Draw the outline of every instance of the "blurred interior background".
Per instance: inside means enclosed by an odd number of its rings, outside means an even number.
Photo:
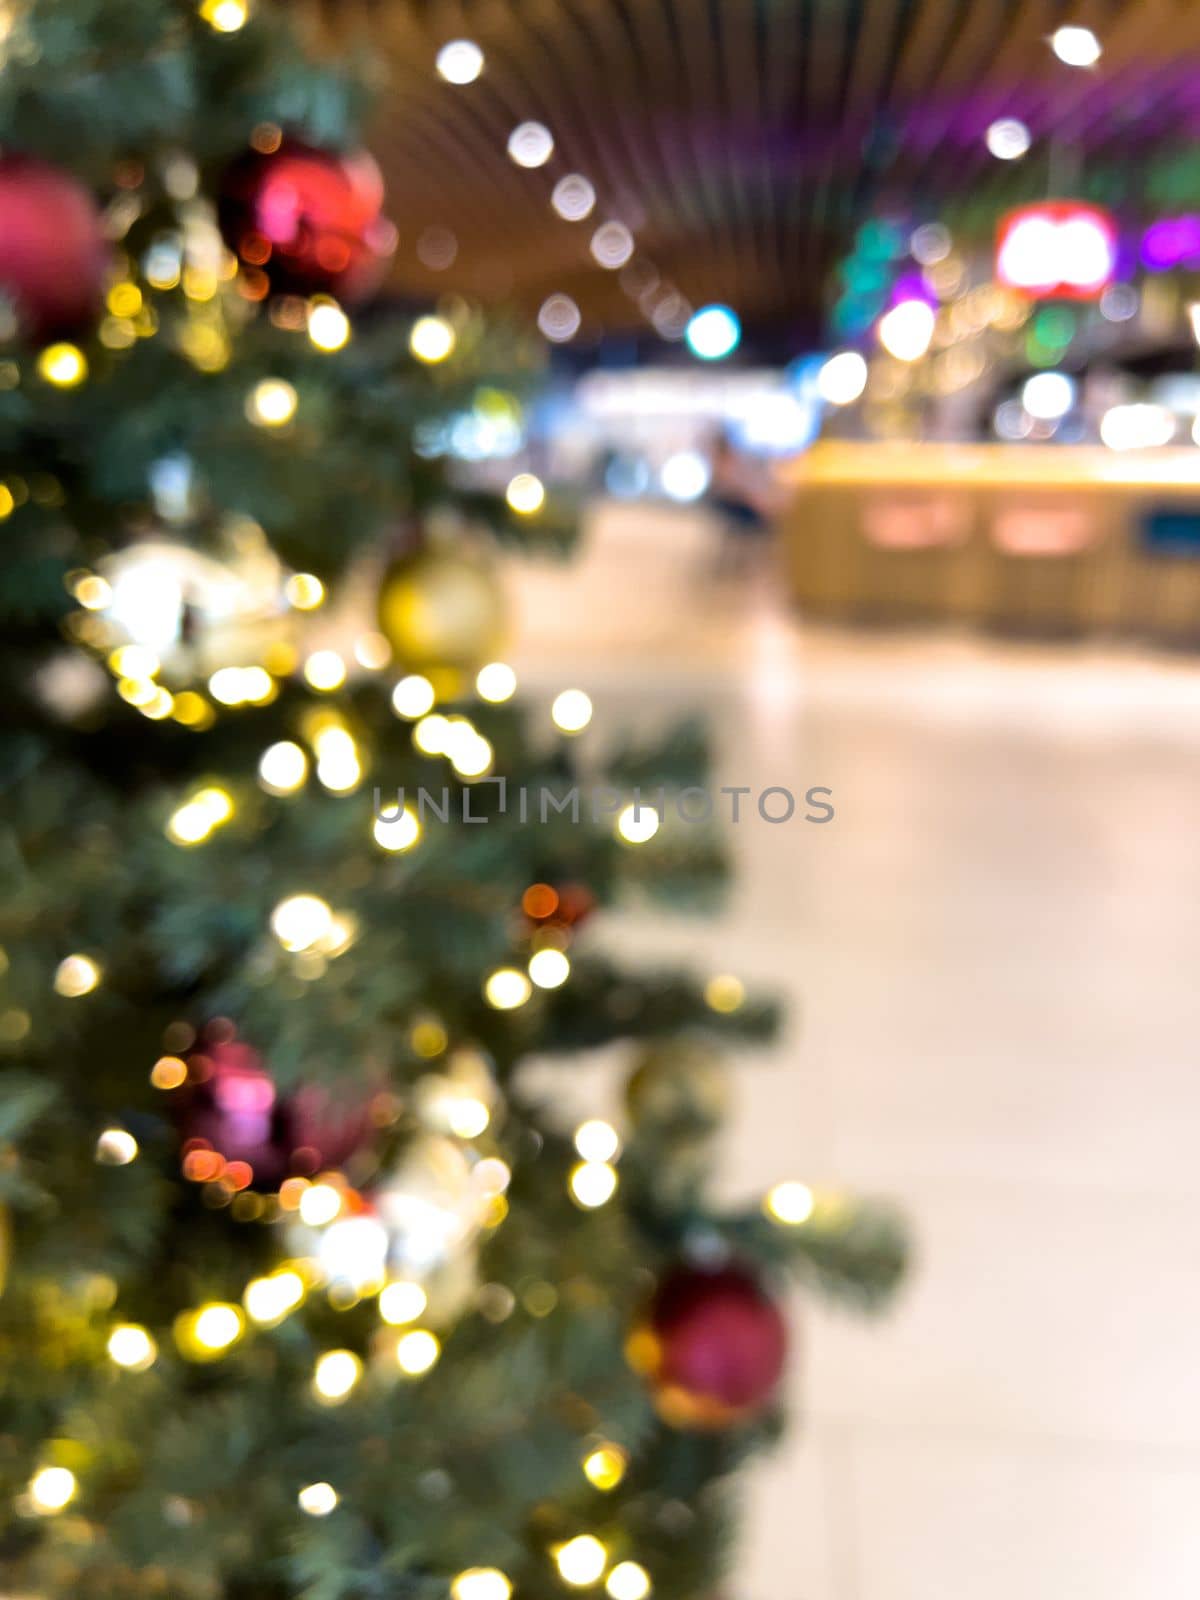
[[[365,47],[386,87],[374,136],[401,236],[391,284],[396,297],[516,307],[546,338],[552,383],[533,414],[475,411],[428,445],[476,476],[584,483],[589,501],[582,558],[569,567],[514,563],[519,672],[548,697],[568,678],[589,690],[610,726],[699,707],[713,720],[723,783],[832,787],[838,814],[829,828],[740,826],[736,901],[702,928],[632,916],[608,930],[627,952],[690,948],[700,963],[774,984],[794,1002],[789,1035],[769,1060],[746,1065],[729,1188],[802,1158],[813,1180],[893,1193],[912,1213],[920,1259],[897,1314],[870,1330],[807,1312],[794,1395],[805,1420],[753,1485],[743,1594],[796,1600],[922,1600],[946,1594],[1184,1600],[1200,1582],[1200,1390],[1190,1346],[1200,1298],[1193,1234],[1196,996],[1187,958],[1197,928],[1195,800],[1200,696],[1200,382],[1196,368],[1200,256],[1200,10],[1182,0],[711,0],[494,0],[480,4],[357,3],[308,7],[317,36]]]

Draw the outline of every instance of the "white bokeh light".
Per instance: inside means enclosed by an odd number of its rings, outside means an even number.
[[[1018,160],[1027,153],[1031,144],[1031,135],[1024,123],[1014,118],[1003,118],[990,123],[985,136],[988,151],[999,160]]]
[[[438,53],[436,60],[437,71],[446,81],[458,85],[468,84],[476,80],[484,69],[484,54],[474,41],[467,39],[456,39],[443,46]]]
[[[507,146],[508,155],[516,164],[530,169],[542,166],[549,160],[554,151],[554,138],[544,125],[534,121],[519,124],[510,135]]]
[[[568,174],[557,182],[551,195],[551,204],[556,213],[565,220],[576,221],[585,219],[593,211],[596,201],[595,189],[589,180],[581,174]]]

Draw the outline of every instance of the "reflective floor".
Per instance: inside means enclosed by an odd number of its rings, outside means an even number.
[[[913,1218],[920,1259],[895,1314],[871,1327],[797,1301],[798,1347],[790,1378],[799,1425],[750,1486],[745,1557],[726,1600],[1188,1600],[1200,1593],[1200,1070],[1200,828],[1200,662],[1109,648],[1063,648],[808,629],[789,616],[766,575],[714,580],[712,532],[699,514],[622,506],[594,513],[583,557],[569,566],[513,569],[522,630],[515,661],[535,695],[576,683],[597,699],[596,735],[629,719],[653,726],[683,707],[706,709],[717,740],[721,783],[831,787],[838,816],[828,827],[746,823],[730,831],[740,873],[727,913],[708,923],[631,916],[605,930],[628,953],[678,957],[783,991],[792,1003],[792,1023],[778,1049],[746,1056],[725,1181],[734,1193],[786,1176],[896,1196]]]

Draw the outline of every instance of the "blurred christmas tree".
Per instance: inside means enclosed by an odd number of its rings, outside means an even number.
[[[904,1251],[890,1215],[784,1183],[742,1214],[715,1210],[704,1191],[725,1094],[720,1038],[765,1036],[774,1019],[733,981],[620,970],[585,946],[588,915],[631,881],[677,902],[703,893],[720,871],[712,841],[552,809],[531,827],[492,783],[561,794],[577,782],[581,697],[561,705],[552,738],[514,710],[489,539],[561,545],[565,521],[528,476],[497,496],[455,483],[444,442],[463,427],[512,427],[521,407],[511,376],[536,350],[461,307],[414,322],[369,305],[393,244],[374,163],[354,147],[352,82],[306,61],[274,17],[247,19],[243,0],[17,0],[0,11],[0,585],[4,816],[0,842],[0,1217],[8,1269],[0,1304],[0,1571],[8,1588],[37,1596],[507,1599],[582,1590],[694,1600],[717,1582],[729,1474],[770,1433],[785,1336],[772,1285],[787,1267],[870,1307],[894,1287]],[[623,1141],[606,1121],[571,1122],[535,1091],[524,1062],[625,1040],[633,1046]],[[702,770],[698,740],[685,728],[655,749],[622,749],[608,774],[614,794]],[[446,818],[385,801],[398,787],[433,794]],[[362,622],[362,591],[379,588],[378,625]]]

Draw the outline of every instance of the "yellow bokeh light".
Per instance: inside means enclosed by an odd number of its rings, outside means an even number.
[[[150,1369],[158,1355],[155,1341],[145,1328],[136,1324],[122,1324],[113,1328],[107,1342],[107,1352],[111,1360],[118,1366],[131,1371],[140,1372]]]
[[[454,329],[444,318],[430,315],[419,318],[413,326],[410,335],[410,348],[414,356],[427,364],[435,364],[447,358],[453,351],[456,340]]]
[[[308,337],[315,348],[325,352],[334,352],[344,347],[351,336],[351,326],[348,318],[340,306],[330,300],[319,300],[310,305],[307,322]]]
[[[246,415],[254,425],[272,428],[285,426],[293,419],[298,406],[298,396],[295,387],[284,379],[262,379],[251,391],[246,400]]]
[[[603,1574],[607,1563],[607,1553],[602,1543],[592,1535],[581,1535],[558,1547],[553,1554],[560,1575],[565,1582],[574,1587],[587,1587],[597,1582]]]
[[[512,1593],[512,1584],[503,1572],[495,1568],[470,1568],[458,1574],[451,1583],[451,1600],[508,1600]]]
[[[295,953],[309,949],[328,936],[333,929],[333,913],[328,903],[316,896],[305,893],[286,898],[275,907],[271,917],[271,927],[276,937],[286,950]]]
[[[411,674],[401,679],[393,689],[391,703],[397,715],[409,720],[421,718],[430,711],[435,701],[434,687],[428,679],[418,674]]]
[[[347,1398],[361,1379],[363,1368],[360,1358],[349,1350],[335,1350],[324,1353],[318,1360],[314,1369],[313,1386],[316,1396],[325,1403],[332,1404],[339,1403]]]
[[[150,1079],[153,1086],[161,1090],[168,1091],[180,1087],[187,1080],[188,1070],[186,1063],[177,1056],[166,1055],[158,1059],[151,1070]]]
[[[616,1191],[618,1180],[616,1169],[606,1162],[584,1161],[579,1163],[572,1169],[569,1180],[569,1191],[576,1203],[583,1209],[595,1209],[607,1203]]]
[[[0,520],[6,519],[15,508],[16,502],[11,491],[6,484],[0,483]]]
[[[114,285],[107,294],[106,301],[108,309],[116,318],[133,318],[142,310],[143,298],[140,288],[132,281],[123,281]]]
[[[66,342],[51,345],[42,350],[37,359],[37,369],[40,376],[51,385],[61,388],[72,388],[84,383],[88,373],[87,361],[82,351],[74,345]]]
[[[396,1358],[401,1371],[410,1376],[419,1376],[429,1371],[437,1362],[441,1348],[437,1337],[430,1331],[423,1329],[415,1329],[400,1337],[396,1349]]]
[[[249,11],[245,0],[203,0],[198,8],[199,14],[215,31],[222,33],[232,33],[242,28],[248,19]]]
[[[139,1147],[133,1135],[123,1128],[111,1127],[102,1132],[97,1141],[95,1149],[95,1159],[100,1165],[123,1166],[132,1163],[139,1155]]]
[[[613,1568],[606,1581],[606,1591],[612,1600],[646,1600],[653,1589],[649,1575],[641,1565],[632,1561],[623,1561]]]
[[[528,965],[529,976],[537,987],[544,989],[553,989],[561,986],[570,974],[570,962],[563,952],[554,948],[546,948],[536,952],[530,959]]]
[[[215,720],[215,714],[207,701],[200,695],[192,691],[185,691],[175,696],[172,714],[175,720],[184,726],[200,730],[210,726]]]
[[[799,1182],[790,1180],[775,1185],[764,1198],[763,1209],[772,1220],[791,1226],[797,1226],[806,1222],[812,1217],[815,1207],[815,1197],[811,1189]]]
[[[498,1010],[507,1010],[520,1008],[530,997],[533,988],[525,974],[514,968],[501,968],[490,974],[484,986],[484,995],[489,1005]]]
[[[298,1492],[297,1499],[300,1509],[308,1515],[316,1517],[323,1517],[332,1513],[340,1501],[336,1490],[328,1482],[318,1482],[304,1487]]]
[[[353,647],[354,659],[367,670],[380,671],[388,665],[392,656],[392,649],[385,635],[378,632],[369,632],[357,638]]]
[[[304,1281],[295,1270],[285,1269],[250,1281],[243,1292],[243,1303],[248,1316],[256,1323],[263,1326],[275,1325],[303,1302],[305,1295]]]
[[[642,804],[633,803],[624,807],[618,816],[616,830],[621,840],[630,844],[641,844],[646,842],[658,832],[661,820],[658,811],[653,807]]]
[[[376,818],[373,827],[373,837],[380,847],[392,853],[402,852],[412,847],[420,837],[421,830],[417,817],[410,807],[400,812]]]
[[[396,1281],[386,1285],[379,1295],[378,1304],[380,1316],[388,1325],[399,1326],[416,1321],[426,1309],[427,1301],[426,1293],[419,1284],[407,1281]]]
[[[90,957],[82,954],[72,954],[61,961],[55,973],[54,986],[57,993],[65,997],[81,997],[95,990],[100,983],[102,975],[100,965]]]
[[[300,1197],[299,1208],[300,1218],[310,1227],[321,1227],[333,1221],[343,1209],[343,1195],[336,1186],[326,1183],[317,1183],[309,1186]]]
[[[182,1354],[190,1360],[205,1362],[219,1359],[243,1336],[245,1321],[241,1310],[235,1305],[219,1302],[213,1302],[195,1310],[182,1313],[176,1320],[174,1331],[176,1342]]]
[[[741,980],[735,976],[727,974],[713,976],[705,985],[704,996],[706,1003],[714,1010],[720,1013],[731,1013],[740,1008],[745,999],[745,987]]]
[[[450,1131],[461,1139],[473,1139],[485,1131],[490,1121],[490,1113],[488,1108],[480,1099],[467,1096],[453,1099],[447,1107],[446,1116]]]
[[[551,719],[561,732],[573,734],[582,731],[590,722],[593,712],[593,706],[590,697],[583,691],[576,689],[568,689],[561,692],[554,700],[551,709]]]
[[[307,773],[307,758],[302,748],[292,741],[279,741],[266,749],[260,759],[258,767],[258,777],[261,786],[270,793],[280,795],[293,793],[303,786]]]
[[[501,703],[512,697],[516,689],[517,681],[516,675],[511,666],[501,662],[487,663],[476,675],[476,689],[481,698],[491,703]]]
[[[438,713],[434,713],[421,718],[413,730],[413,743],[420,752],[427,755],[439,755],[445,753],[452,726],[446,717]]]
[[[581,1158],[588,1162],[610,1162],[617,1154],[620,1147],[620,1140],[615,1128],[609,1123],[600,1119],[589,1119],[577,1127],[574,1136],[574,1144]]]
[[[113,673],[119,676],[137,679],[146,679],[154,677],[160,671],[161,663],[158,656],[146,647],[134,644],[121,647],[111,653],[108,659],[108,664]]]
[[[583,1471],[589,1482],[596,1488],[606,1492],[616,1487],[622,1480],[626,1472],[627,1458],[624,1451],[612,1444],[604,1444],[591,1451],[582,1462]]]
[[[74,1474],[66,1467],[44,1467],[35,1474],[29,1485],[29,1495],[32,1506],[39,1514],[48,1515],[56,1513],[64,1509],[78,1492],[78,1484]]]
[[[111,587],[105,579],[95,574],[85,574],[75,583],[73,591],[74,597],[80,606],[88,610],[95,611],[104,610],[111,604],[113,596]]]
[[[545,488],[540,479],[531,473],[520,473],[513,477],[506,488],[505,497],[510,508],[519,514],[530,515],[535,513],[543,506],[546,496]]]
[[[490,769],[494,753],[492,746],[487,739],[468,728],[464,730],[465,736],[454,735],[451,739],[449,752],[452,764],[457,774],[467,779],[481,777]]]
[[[320,579],[311,573],[294,573],[287,580],[284,591],[286,599],[291,606],[300,610],[312,610],[320,606],[325,598],[325,589]]]
[[[303,670],[305,679],[313,689],[324,692],[330,692],[342,686],[346,680],[347,671],[345,661],[337,651],[330,649],[323,649],[315,652],[305,661]]]

